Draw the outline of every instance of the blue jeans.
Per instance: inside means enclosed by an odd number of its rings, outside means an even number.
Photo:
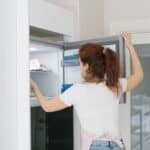
[[[125,147],[123,141],[121,141],[123,145],[123,148],[118,145],[115,141],[107,141],[97,140],[93,140],[90,146],[90,149],[88,150],[125,150]]]

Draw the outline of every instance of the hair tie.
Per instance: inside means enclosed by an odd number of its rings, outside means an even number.
[[[107,48],[104,47],[103,52],[104,56],[106,54]]]

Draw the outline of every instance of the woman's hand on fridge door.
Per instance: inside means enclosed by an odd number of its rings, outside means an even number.
[[[37,84],[35,84],[37,83],[32,80],[30,80],[30,87],[32,92],[34,93],[35,97],[38,97],[36,98],[42,97],[42,94]]]
[[[139,85],[139,83],[143,80],[144,76],[144,74],[142,66],[139,58],[134,47],[132,43],[132,37],[131,33],[125,32],[123,32],[122,35],[123,39],[124,38],[127,49],[128,48],[130,55],[132,61],[133,73],[127,77],[126,76],[127,82],[127,86],[126,91],[130,91]]]
[[[124,32],[121,34],[125,41],[125,44],[128,49],[131,49],[129,48],[133,47],[132,38],[132,34],[128,32]]]
[[[32,80],[30,80],[30,87],[31,89],[34,93],[37,100],[45,112],[53,112],[61,110],[68,107],[59,97],[59,96],[54,97],[49,100],[44,96],[43,96],[38,87],[36,83]]]
[[[45,112],[46,110],[46,108],[47,98],[43,96],[39,88],[36,83],[37,82],[35,82],[32,80],[30,80],[30,87],[36,98],[36,99],[43,109]]]

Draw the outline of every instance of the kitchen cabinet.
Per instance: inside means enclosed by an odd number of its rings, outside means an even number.
[[[31,140],[32,146],[31,144],[32,150],[60,150],[58,149],[65,150],[69,150],[73,149],[73,107],[70,107],[66,109],[62,110],[58,112],[48,113],[44,112],[41,107],[32,107],[31,110],[31,136],[32,136]]]

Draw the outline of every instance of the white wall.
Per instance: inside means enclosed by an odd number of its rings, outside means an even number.
[[[0,26],[0,34],[1,32],[0,41],[0,99],[0,150],[30,150],[30,131],[29,116],[29,102],[28,91],[29,87],[28,72],[28,17],[28,4],[26,0],[2,0],[1,2],[0,9],[1,13],[0,14],[1,21]]]
[[[108,0],[104,0],[104,20],[105,34],[110,34],[110,27],[112,23],[117,22],[122,22],[120,21],[127,22],[125,21],[129,22],[129,21],[131,22],[150,19],[149,11],[150,9],[150,1],[148,0],[114,0],[112,1]],[[144,27],[144,24],[143,25]]]
[[[80,38],[82,39],[86,39],[100,37],[102,36],[104,32],[103,33],[104,25],[104,0],[80,0],[79,2],[80,24]]]

